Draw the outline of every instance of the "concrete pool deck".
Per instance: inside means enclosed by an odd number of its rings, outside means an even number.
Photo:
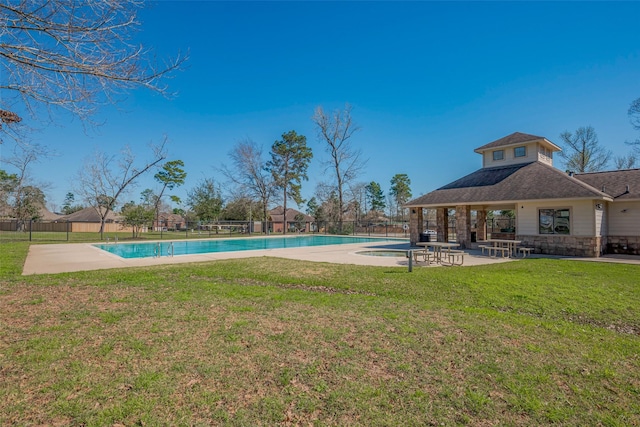
[[[360,255],[356,252],[371,250],[410,250],[409,243],[376,242],[277,249],[254,250],[211,253],[192,255],[165,256],[157,258],[136,258],[126,259],[102,250],[89,243],[31,245],[23,269],[23,275],[44,274],[159,265],[199,262],[256,257],[276,257],[315,262],[408,268],[408,259],[404,257],[392,257]],[[464,266],[484,265],[505,262],[517,261],[518,259],[491,258],[475,250],[467,250],[464,260]],[[599,258],[566,258],[587,261],[618,262],[640,264],[640,257],[607,256]],[[546,255],[532,255],[531,258],[541,257],[560,258]],[[416,263],[416,267],[424,266],[424,263]]]
[[[23,269],[23,275],[56,273],[93,270],[174,264],[269,256],[316,262],[395,267],[408,267],[408,260],[404,257],[390,257],[361,255],[356,252],[371,250],[406,250],[410,248],[409,243],[382,242],[375,242],[292,248],[209,253],[192,255],[165,256],[157,258],[134,258],[126,259],[102,250],[89,243],[31,245]],[[466,255],[464,266],[511,261],[508,259],[495,259],[484,256]]]

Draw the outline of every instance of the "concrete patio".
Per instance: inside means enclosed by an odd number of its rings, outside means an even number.
[[[88,243],[68,244],[31,245],[23,270],[23,275],[40,274],[48,274],[68,272],[120,268],[201,262],[254,257],[277,257],[314,262],[408,268],[408,261],[407,257],[370,256],[357,253],[362,251],[393,250],[407,251],[411,248],[409,243],[397,243],[382,242],[294,248],[211,253],[194,255],[182,255],[173,257],[145,258],[136,258],[126,259],[102,250]],[[479,250],[465,250],[464,267],[516,261],[520,259],[504,258],[492,258],[481,254]],[[563,258],[588,261],[632,263],[640,265],[640,257],[617,255],[608,255],[600,258]],[[561,257],[542,255],[532,255],[531,258],[561,258]],[[412,263],[415,268],[426,266],[425,262]],[[432,264],[429,268],[441,266]]]

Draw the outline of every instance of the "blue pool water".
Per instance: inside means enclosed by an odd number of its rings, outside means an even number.
[[[161,256],[167,256],[170,251],[170,245],[173,245],[173,255],[187,255],[207,253],[270,249],[292,248],[301,247],[361,243],[377,242],[402,241],[402,239],[331,236],[321,235],[308,235],[306,236],[247,238],[242,238],[188,241],[160,242],[160,250]],[[156,256],[158,242],[145,242],[144,243],[98,244],[94,246],[124,258],[143,258]]]

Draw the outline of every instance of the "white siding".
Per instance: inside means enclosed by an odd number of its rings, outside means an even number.
[[[528,144],[516,145],[493,149],[489,149],[483,152],[483,168],[503,166],[522,163],[528,163],[534,161],[539,161],[553,166],[553,153],[547,148],[545,149],[540,143],[532,143]],[[504,150],[504,159],[493,161],[493,151]],[[526,147],[526,155],[522,157],[515,157],[515,148],[522,147]]]
[[[504,147],[502,148],[490,149],[483,154],[483,167],[495,167],[523,163],[527,163],[538,160],[538,151],[537,144],[530,144],[526,145],[519,145]],[[526,156],[520,157],[514,157],[514,148],[526,146]],[[493,159],[493,151],[504,150],[504,159],[495,161]]]
[[[516,230],[517,234],[530,235],[538,234],[538,214],[534,204],[528,203],[518,203],[516,211]]]
[[[539,234],[539,209],[570,209],[570,235],[577,236],[594,236],[595,232],[595,209],[592,200],[568,200],[566,201],[544,201],[524,202],[518,203],[517,214],[517,233],[525,235],[535,235]]]
[[[608,215],[607,219],[608,229],[608,235],[615,236],[640,236],[640,202],[617,202],[617,203],[608,203]]]

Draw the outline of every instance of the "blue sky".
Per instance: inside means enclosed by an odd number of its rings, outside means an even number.
[[[316,105],[332,111],[350,102],[354,119],[361,128],[352,141],[369,160],[360,181],[377,181],[387,193],[392,175],[405,172],[411,180],[413,196],[422,195],[481,167],[481,158],[473,149],[516,131],[540,135],[558,144],[560,132],[588,125],[594,126],[601,143],[619,156],[631,151],[623,142],[638,138],[626,115],[630,103],[640,96],[640,2],[261,2],[159,1],[142,11],[139,41],[154,48],[160,59],[188,50],[190,57],[186,69],[167,82],[178,95],[169,100],[144,90],[136,90],[116,106],[103,108],[96,119],[105,123],[97,129],[85,130],[82,124],[63,115],[58,125],[44,127],[33,139],[56,150],[60,156],[44,160],[32,170],[36,180],[52,183],[47,193],[48,204],[60,207],[83,160],[97,148],[115,154],[128,143],[143,161],[148,144],[169,137],[169,159],[183,159],[188,174],[187,183],[174,193],[182,197],[205,176],[224,183],[216,168],[228,161],[228,153],[237,141],[249,138],[265,146],[265,153],[283,133],[293,129],[306,136],[315,154],[302,193],[307,199],[326,175],[319,161],[327,157],[310,119]],[[156,186],[149,175],[126,199],[139,201],[139,191]]]

